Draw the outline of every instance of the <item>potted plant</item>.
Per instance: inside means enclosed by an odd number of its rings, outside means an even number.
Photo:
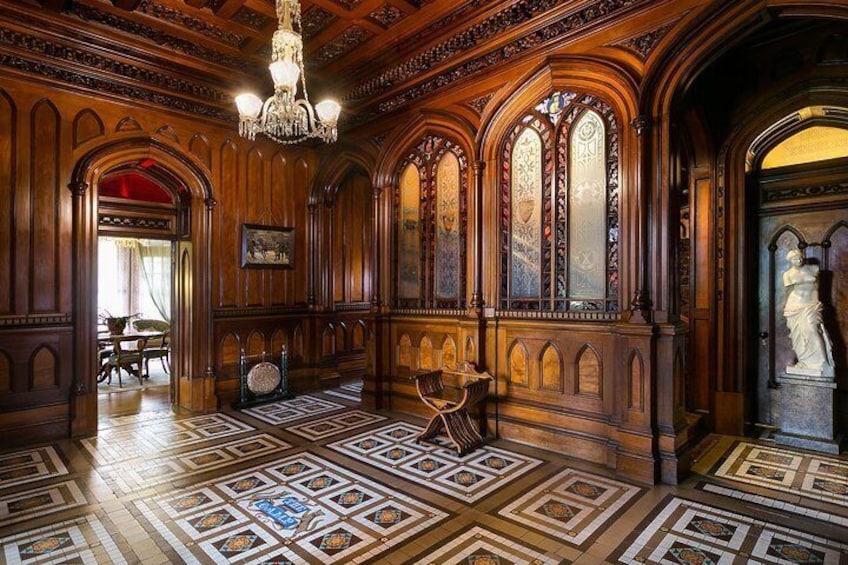
[[[138,313],[130,315],[114,316],[108,310],[104,310],[104,313],[99,315],[100,322],[105,324],[108,330],[111,335],[118,335],[123,334],[129,321],[139,315]]]

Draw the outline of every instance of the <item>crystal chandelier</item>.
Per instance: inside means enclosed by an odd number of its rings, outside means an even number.
[[[235,98],[240,118],[239,131],[241,136],[253,140],[258,132],[280,143],[289,144],[312,138],[319,138],[329,143],[337,140],[337,123],[340,111],[339,104],[331,100],[325,100],[315,105],[314,111],[309,101],[303,69],[300,0],[276,0],[276,9],[279,25],[272,38],[272,63],[268,66],[274,85],[274,94],[264,102],[255,94],[241,94]],[[296,99],[298,78],[300,78],[304,98]]]

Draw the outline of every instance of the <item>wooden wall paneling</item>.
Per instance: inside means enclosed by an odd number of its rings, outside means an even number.
[[[330,248],[329,253],[332,259],[327,264],[329,271],[326,276],[331,283],[330,299],[334,303],[340,303],[349,302],[350,279],[352,274],[350,270],[349,228],[352,222],[351,215],[356,212],[350,208],[352,201],[352,187],[347,183],[343,183],[336,195],[330,212],[332,216],[333,225],[330,231]]]
[[[288,227],[292,226],[291,216],[294,211],[293,187],[286,182],[287,164],[286,157],[279,151],[271,157],[269,165],[270,198],[272,214],[279,226]],[[269,305],[274,306],[287,304],[286,293],[291,283],[289,270],[273,270],[268,273],[269,285]],[[302,257],[295,257],[295,269],[299,269],[303,272]]]
[[[240,201],[245,204],[241,218],[242,223],[268,224],[274,222],[269,213],[270,193],[265,183],[264,166],[263,156],[259,148],[253,147],[248,150],[245,161],[245,182],[240,188]],[[266,269],[244,269],[242,273],[243,279],[243,304],[247,306],[266,306],[263,289],[267,273]],[[237,247],[240,247],[240,233]]]
[[[310,241],[307,227],[309,214],[307,205],[308,201],[308,194],[307,187],[311,186],[313,171],[309,161],[304,157],[299,157],[294,161],[293,181],[290,186],[290,191],[296,199],[290,208],[292,215],[292,226],[295,227],[296,268],[297,276],[293,273],[287,277],[287,286],[291,288],[292,297],[286,302],[290,304],[299,303],[306,304],[308,299],[308,273],[314,258],[309,254],[310,246],[318,243]]]
[[[11,359],[5,351],[0,350],[0,395],[10,392],[12,389],[12,375],[13,377]]]
[[[87,142],[102,137],[104,134],[105,128],[103,122],[94,110],[87,108],[78,113],[74,118],[73,123],[73,147],[75,149]]]
[[[693,361],[688,401],[690,410],[704,414],[712,413],[712,400],[715,387],[714,337],[715,333],[715,263],[713,253],[713,244],[715,233],[713,206],[714,194],[712,180],[710,176],[694,179],[690,210],[690,238],[692,271],[690,281],[690,326],[691,330],[690,355]]]
[[[214,256],[220,258],[218,262],[218,276],[219,286],[218,307],[239,306],[238,293],[242,274],[239,268],[241,264],[240,251],[241,225],[240,226],[238,191],[240,177],[238,163],[238,151],[236,145],[228,138],[220,145],[219,172],[219,203],[215,209],[218,226]]]
[[[562,356],[555,342],[550,341],[544,345],[540,361],[540,372],[541,376],[540,381],[542,389],[562,394],[564,391],[564,376],[563,371],[564,365]]]
[[[257,355],[263,352],[268,352],[265,342],[265,337],[262,331],[258,330],[252,330],[248,335],[245,349],[247,354],[252,355]]]
[[[590,344],[585,344],[579,351],[576,362],[576,394],[592,396],[600,398],[603,390],[603,372],[601,359],[596,350]]]
[[[270,352],[276,355],[280,353],[284,347],[287,349],[287,354],[290,354],[290,346],[288,342],[288,336],[286,331],[282,329],[276,329],[271,338],[271,347]]]
[[[0,265],[7,265],[5,269],[0,270],[0,315],[13,313],[15,306],[14,294],[16,286],[16,276],[17,230],[15,221],[17,180],[16,176],[17,156],[17,108],[11,96],[0,88],[0,201],[8,204],[0,207]]]
[[[29,363],[30,369],[28,391],[52,390],[58,389],[60,385],[58,366],[58,362],[56,354],[50,347],[43,345],[33,353]]]
[[[206,136],[198,132],[192,136],[189,142],[189,151],[205,165],[207,169],[212,169],[212,153],[210,144]]]

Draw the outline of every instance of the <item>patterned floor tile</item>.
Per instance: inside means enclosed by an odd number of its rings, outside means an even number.
[[[0,497],[0,527],[38,516],[43,516],[47,514],[85,505],[87,501],[76,482],[71,480]]]
[[[359,562],[386,551],[444,520],[449,515],[437,508],[393,490],[313,454],[301,453],[264,465],[255,467],[187,489],[135,503],[142,516],[187,563],[238,562],[255,559],[257,563],[284,562],[325,564]]]
[[[24,532],[2,540],[3,554],[8,565],[73,564],[82,563],[86,564],[107,563],[118,565],[139,562],[135,557],[128,558],[122,554],[102,523],[92,514],[83,517]]]
[[[636,529],[637,533],[623,543],[614,554],[621,563],[680,564],[728,564],[737,562],[770,564],[843,563],[847,560],[841,557],[848,551],[848,545],[843,541],[826,538],[704,504],[669,496],[654,514]]]
[[[256,434],[248,437],[207,448],[171,455],[148,458],[141,461],[124,462],[99,468],[98,471],[109,486],[125,494],[139,490],[193,476],[198,474],[215,470],[223,470],[232,465],[288,449],[292,445],[267,434]]]
[[[176,420],[172,419],[158,418],[146,421],[141,425],[133,420],[98,431],[98,437],[80,440],[81,445],[92,455],[95,462],[102,464],[111,464],[158,454],[165,450],[174,450],[255,430],[255,428],[224,414],[211,414]]]
[[[287,431],[313,441],[325,439],[353,429],[359,428],[367,425],[386,420],[386,417],[358,410],[353,410],[339,414],[284,428]]]
[[[561,561],[548,558],[541,552],[518,541],[493,532],[479,526],[474,526],[466,531],[441,543],[435,548],[409,562],[418,565],[446,565],[450,564],[477,565],[553,565]]]
[[[355,402],[360,402],[363,385],[363,381],[355,381],[355,382],[343,384],[339,388],[322,391],[326,394],[346,399]]]
[[[848,461],[741,442],[734,448],[732,452],[713,474],[718,477],[777,490],[848,507]]]
[[[697,484],[697,488],[704,491],[756,504],[781,511],[811,518],[825,522],[848,528],[848,517],[839,515],[777,499],[759,496],[746,492],[710,483],[702,483]]]
[[[348,407],[332,401],[324,400],[308,395],[303,395],[290,400],[271,403],[256,407],[242,410],[243,413],[273,425],[283,424],[320,414]]]
[[[0,493],[4,489],[18,485],[68,474],[68,471],[54,447],[48,446],[40,448],[17,451],[0,455]]]
[[[499,515],[552,536],[575,546],[582,546],[592,539],[621,513],[635,502],[643,489],[618,481],[592,474],[570,469],[565,469],[524,494],[498,511]]]
[[[425,444],[418,445],[414,439],[423,429],[406,423],[396,423],[327,445],[332,449],[403,478],[410,479],[420,485],[464,501],[473,502],[490,493],[501,488],[541,464],[541,460],[490,446],[485,446],[460,458],[452,449]]]

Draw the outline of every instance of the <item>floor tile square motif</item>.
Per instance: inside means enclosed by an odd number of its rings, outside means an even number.
[[[0,527],[38,516],[43,516],[47,514],[85,505],[87,501],[76,482],[71,480],[8,495],[0,496]]]
[[[498,515],[554,537],[561,541],[578,546],[583,545],[601,531],[618,515],[637,500],[643,489],[615,480],[571,469],[564,469],[522,495],[499,510]]]
[[[165,495],[138,500],[134,503],[152,529],[188,563],[249,562],[264,563],[281,562],[326,564],[359,562],[402,543],[426,529],[436,525],[448,516],[444,511],[396,491],[318,456],[303,452]]]
[[[723,564],[740,563],[785,564],[844,563],[848,548],[847,541],[827,538],[704,504],[670,496],[633,533],[612,555],[621,563],[678,564]]]
[[[290,400],[280,401],[242,410],[240,412],[273,425],[279,425],[321,414],[345,408],[342,404],[308,395],[303,395]]]
[[[131,420],[99,430],[97,437],[80,440],[81,444],[92,456],[97,464],[111,464],[157,455],[163,451],[180,449],[212,440],[224,438],[256,430],[255,428],[224,414],[212,414],[180,419],[165,418],[163,414],[158,413],[164,417],[154,418],[141,422]]]
[[[766,447],[744,442],[738,443],[730,454],[714,473],[717,477],[777,490],[848,507],[848,461],[816,455],[803,454],[782,449]]]
[[[395,423],[327,445],[334,450],[405,479],[412,479],[419,485],[464,501],[472,502],[501,488],[541,464],[541,460],[487,445],[459,458],[454,450],[429,444],[417,444],[414,439],[423,429],[407,423]]]
[[[304,423],[284,428],[287,431],[295,434],[311,441],[316,441],[328,438],[347,431],[386,420],[386,417],[359,410],[353,410]]]
[[[17,451],[0,455],[0,494],[4,489],[14,486],[44,479],[67,475],[68,471],[56,449],[50,446],[40,448]]]
[[[553,565],[559,563],[559,560],[550,559],[538,551],[518,541],[493,532],[480,526],[475,526],[449,539],[428,551],[424,555],[406,563],[417,565],[453,564],[474,565]]]
[[[36,565],[82,563],[87,564],[106,563],[121,565],[139,562],[135,557],[123,555],[102,522],[92,514],[83,517],[53,524],[40,528],[23,532],[3,539],[2,547],[6,565]]]
[[[277,453],[292,447],[290,444],[268,434],[263,433],[232,441],[220,443],[213,447],[193,450],[181,453],[124,462],[99,468],[98,471],[109,486],[123,493],[128,493],[157,485],[191,477],[198,474],[214,470],[223,470],[227,467],[273,453]]]

